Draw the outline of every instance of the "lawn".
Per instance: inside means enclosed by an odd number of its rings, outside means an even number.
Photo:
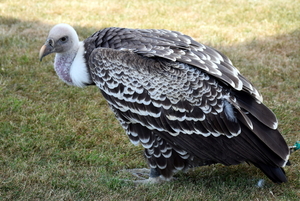
[[[264,98],[264,103],[273,110],[279,120],[279,128],[289,145],[293,145],[300,137],[300,17],[299,0],[218,0],[198,1],[152,0],[132,1],[102,0],[78,1],[22,0],[1,0],[0,5],[0,183],[0,200],[190,200],[300,200],[300,150],[291,155],[291,166],[285,168],[289,182],[281,185],[273,184],[255,167],[244,164],[229,167],[218,165],[197,168],[186,173],[178,173],[174,181],[157,185],[136,185],[120,180],[133,178],[117,170],[146,167],[142,147],[132,145],[109,109],[106,102],[96,87],[77,88],[68,86],[58,79],[53,69],[53,56],[46,57],[41,64],[38,59],[38,53],[46,38],[49,30],[55,24],[64,22],[73,25],[82,39],[87,37],[99,29],[111,26],[135,28],[161,28],[179,31],[191,36],[203,43],[211,46],[226,54],[234,64],[259,90]],[[266,179],[263,189],[255,186],[259,179]]]

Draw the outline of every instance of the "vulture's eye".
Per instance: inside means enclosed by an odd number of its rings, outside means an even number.
[[[66,36],[63,37],[59,40],[63,42],[64,42],[68,41],[68,37]]]

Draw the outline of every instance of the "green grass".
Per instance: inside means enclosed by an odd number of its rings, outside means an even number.
[[[292,166],[285,168],[290,183],[276,185],[267,180],[264,188],[255,188],[256,181],[266,177],[254,167],[243,164],[236,166],[226,167],[219,165],[197,168],[187,173],[178,173],[175,181],[158,185],[135,186],[119,179],[132,177],[117,171],[128,168],[147,167],[142,155],[143,148],[132,146],[96,87],[89,87],[82,89],[68,86],[61,82],[55,74],[52,64],[53,56],[46,57],[41,64],[38,60],[38,51],[46,39],[49,29],[55,24],[63,22],[68,23],[76,27],[81,39],[87,37],[100,28],[111,26],[117,26],[137,28],[160,28],[176,30],[192,36],[199,41],[217,48],[229,56],[242,73],[254,83],[263,95],[265,102],[277,115],[281,132],[290,145],[299,139],[300,123],[300,57],[299,0],[252,1],[248,0],[206,1],[163,1],[159,0],[127,1],[108,0],[98,1],[53,1],[5,0],[0,2],[0,182],[0,200],[300,200],[300,162],[299,151],[291,156]]]

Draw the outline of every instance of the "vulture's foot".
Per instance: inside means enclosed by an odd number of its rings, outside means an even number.
[[[160,183],[171,180],[171,178],[165,178],[156,171],[156,169],[151,169],[143,168],[139,169],[138,168],[134,169],[129,169],[121,170],[121,172],[127,172],[131,174],[137,178],[137,180],[122,180],[132,182],[136,184],[151,184]]]

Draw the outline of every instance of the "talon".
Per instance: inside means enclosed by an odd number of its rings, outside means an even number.
[[[138,179],[139,180],[134,180],[120,179],[123,181],[136,183],[134,184],[148,184],[161,183],[165,181],[170,181],[172,178],[167,179],[160,175],[156,174],[155,170],[151,169],[144,168],[138,169],[139,168],[135,169],[126,169],[118,171],[120,172],[126,172],[130,173]],[[150,178],[149,176],[150,174]]]
[[[126,172],[131,173],[131,174],[139,179],[143,180],[147,178],[148,176],[149,178],[150,170],[151,169],[144,168],[140,168],[142,169],[135,168],[137,169],[128,169],[120,170],[120,172]]]

